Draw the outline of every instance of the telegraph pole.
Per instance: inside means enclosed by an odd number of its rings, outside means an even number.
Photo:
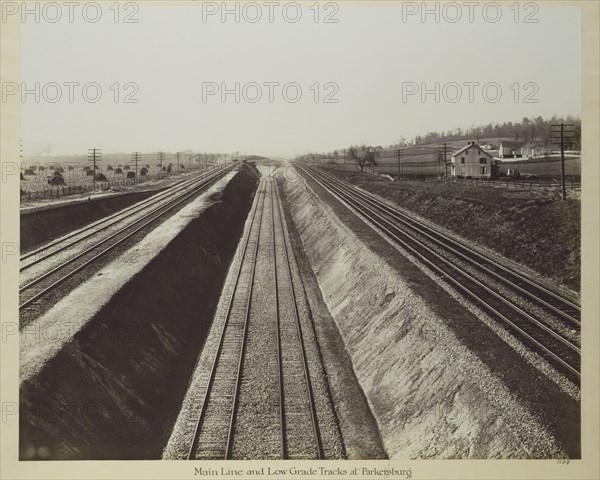
[[[448,143],[444,142],[444,182],[446,186],[447,184],[447,144]]]
[[[132,155],[132,159],[135,163],[135,174],[136,184],[138,181],[138,161],[141,160],[141,153],[139,152],[133,152]]]
[[[179,174],[180,170],[180,160],[181,152],[177,152],[176,156],[177,158],[177,174]]]
[[[102,156],[101,149],[93,148],[92,149],[88,149],[88,161],[92,161],[93,163],[93,175],[92,173],[93,181],[93,192],[95,192],[96,176],[96,162],[100,160]]]
[[[400,181],[401,177],[400,170],[401,160],[400,162],[401,156],[401,150],[399,147],[397,150],[397,163],[398,177],[398,181]]]
[[[447,143],[445,142],[444,141],[443,146],[444,147],[440,146],[438,148],[438,164],[442,163],[443,160],[443,172],[444,184],[447,184]]]
[[[368,153],[373,156],[371,158],[372,164],[372,175],[374,176],[375,159],[374,152],[370,152]]]
[[[551,138],[552,144],[560,147],[561,155],[561,187],[562,199],[566,200],[566,192],[565,169],[564,161],[565,141],[566,139],[573,141],[575,134],[574,130],[575,124],[568,124],[562,123],[560,124],[551,125]]]
[[[162,177],[163,171],[163,162],[165,157],[165,153],[161,151],[157,153],[157,155],[159,162],[161,175]]]

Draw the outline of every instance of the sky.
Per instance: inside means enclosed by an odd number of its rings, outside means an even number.
[[[429,4],[430,13],[423,12],[421,2],[343,3],[281,2],[229,3],[227,15],[221,2],[172,3],[163,7],[156,3],[102,3],[99,11],[92,7],[69,7],[58,1],[54,7],[27,14],[16,12],[21,21],[21,93],[23,155],[35,155],[50,145],[52,155],[81,154],[94,146],[106,152],[169,151],[239,152],[275,157],[327,151],[362,142],[383,146],[429,132],[520,120],[524,117],[581,114],[581,23],[579,7],[505,3],[499,11],[488,1],[470,9],[468,3]]]

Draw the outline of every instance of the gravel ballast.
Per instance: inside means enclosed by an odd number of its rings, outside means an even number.
[[[186,458],[204,402],[206,402],[206,412],[201,423],[194,458],[222,458],[224,438],[218,441],[229,421],[233,404],[230,389],[222,387],[236,377],[238,364],[227,360],[232,354],[231,345],[240,350],[241,342],[229,334],[242,320],[252,287],[245,349],[241,366],[241,380],[233,434],[232,459],[317,458],[317,449],[311,420],[311,412],[299,341],[302,334],[313,396],[318,430],[326,459],[344,458],[343,444],[311,323],[312,319],[291,246],[277,195],[276,184],[272,177],[266,175],[261,181],[253,209],[247,221],[245,231],[230,269],[207,341],[201,353],[171,437],[163,453],[163,459],[179,459]],[[215,379],[211,389],[207,389],[209,374],[217,357]],[[280,409],[283,405],[285,450],[282,452]],[[297,325],[291,282],[298,302],[299,326]],[[279,399],[280,367],[284,402]],[[278,337],[281,344],[281,368],[278,363]],[[214,405],[217,400],[223,407],[218,416]],[[218,356],[220,340],[223,331],[226,335]],[[250,271],[255,258],[256,262],[254,277]],[[231,407],[221,400],[227,394]],[[288,258],[291,262],[291,279],[287,266]],[[229,318],[227,312],[232,298],[233,302]],[[240,276],[236,287],[238,271]]]
[[[208,333],[219,295],[256,189],[256,178],[236,176],[223,182],[175,214],[127,254],[101,270],[92,283],[85,282],[59,302],[62,312],[54,311],[44,324],[33,322],[22,334],[23,355],[20,391],[20,460],[46,459],[159,459],[168,439],[197,358]]]
[[[283,182],[293,218],[329,309],[337,324],[353,363],[355,372],[379,425],[387,453],[394,458],[544,458],[563,457],[568,455],[540,417],[481,359],[481,355],[470,350],[445,316],[443,309],[431,308],[432,299],[425,300],[419,292],[419,279],[412,277],[407,280],[363,243],[351,229],[315,193],[301,177]]]

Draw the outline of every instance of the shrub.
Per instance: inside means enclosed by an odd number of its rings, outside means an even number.
[[[62,175],[58,172],[55,172],[53,176],[48,179],[48,184],[55,186],[58,186],[65,185],[64,179]]]

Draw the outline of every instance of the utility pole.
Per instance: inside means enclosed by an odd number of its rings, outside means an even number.
[[[163,169],[163,164],[165,157],[165,153],[161,151],[159,153],[158,151],[157,157],[159,161],[159,163],[161,175],[162,177]]]
[[[374,176],[375,158],[374,152],[369,152],[369,155],[371,155],[372,169],[372,175]]]
[[[180,158],[181,152],[177,152],[177,174],[179,174],[180,170]]]
[[[400,169],[401,161],[400,162],[401,156],[401,150],[399,147],[397,150],[397,163],[398,177],[398,181],[400,181],[401,177]]]
[[[141,153],[139,152],[133,152],[132,155],[132,159],[135,163],[135,178],[136,184],[138,181],[138,161],[141,160]]]
[[[448,143],[444,142],[444,184],[447,185],[447,144]]]
[[[444,141],[443,146],[438,146],[438,164],[442,163],[442,159],[443,161],[443,173],[444,183],[446,186],[447,182],[447,143],[445,142]]]
[[[562,199],[566,200],[566,192],[565,169],[564,160],[565,140],[571,140],[572,143],[575,135],[574,124],[568,124],[563,123],[551,125],[551,138],[552,144],[560,147],[561,155],[561,187]]]
[[[92,149],[88,149],[88,161],[92,161],[93,163],[93,171],[92,175],[93,179],[93,192],[95,192],[96,176],[96,162],[100,160],[102,156],[101,149],[93,148]]]

